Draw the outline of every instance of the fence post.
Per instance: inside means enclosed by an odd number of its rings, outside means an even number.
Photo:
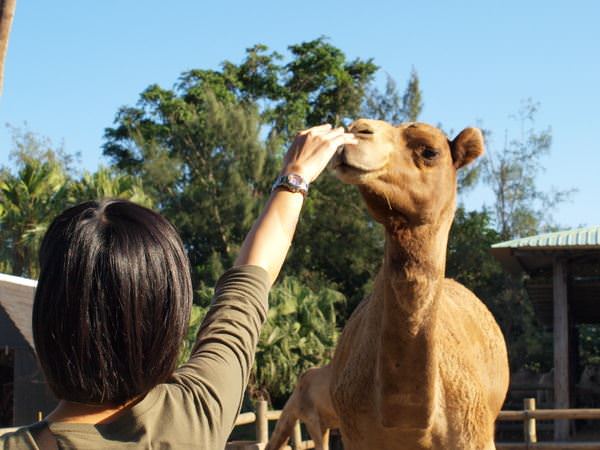
[[[300,421],[296,421],[293,432],[292,439],[292,449],[295,450],[301,450],[303,446],[302,445],[302,438]]]
[[[267,443],[269,438],[268,429],[268,422],[267,415],[268,405],[267,401],[263,400],[258,400],[256,404],[256,439],[258,443]]]
[[[526,417],[524,421],[524,436],[526,444],[537,443],[536,419],[532,418]],[[526,398],[523,400],[524,408],[525,412],[532,411],[536,410],[536,403],[535,398]]]

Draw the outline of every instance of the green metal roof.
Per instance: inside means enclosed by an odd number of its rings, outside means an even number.
[[[534,236],[516,239],[492,245],[492,249],[508,248],[515,249],[538,249],[542,250],[563,249],[585,249],[596,248],[600,249],[600,225],[588,227],[542,234]]]

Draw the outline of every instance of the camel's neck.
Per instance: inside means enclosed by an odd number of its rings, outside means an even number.
[[[396,320],[402,320],[406,331],[414,334],[424,325],[430,309],[434,306],[440,284],[444,277],[448,234],[449,226],[440,226],[424,225],[419,227],[403,228],[393,231],[387,231],[386,236],[384,261],[378,281],[383,294],[384,308],[392,308]]]
[[[384,262],[377,281],[378,300],[382,311],[378,353],[377,374],[379,389],[379,406],[382,420],[408,428],[424,429],[428,427],[432,418],[437,386],[437,353],[435,344],[436,321],[441,284],[444,278],[446,250],[449,225],[440,227],[428,226],[401,229],[387,232]]]

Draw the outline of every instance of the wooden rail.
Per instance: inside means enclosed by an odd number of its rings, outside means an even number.
[[[269,438],[268,431],[268,422],[279,420],[282,410],[268,410],[268,405],[266,401],[258,401],[256,405],[256,411],[243,413],[239,415],[235,422],[235,426],[245,425],[254,423],[256,432],[256,441],[232,441],[227,444],[226,450],[264,450]],[[302,441],[300,423],[296,422],[291,440],[291,446],[286,446],[286,450],[305,450],[314,449],[315,445],[312,440]]]
[[[533,449],[544,450],[548,449],[573,450],[600,450],[600,441],[594,442],[538,442],[537,431],[537,420],[568,420],[583,419],[600,420],[600,409],[536,409],[535,399],[528,398],[524,400],[524,410],[506,410],[500,412],[497,421],[512,421],[523,422],[524,442],[507,443],[497,442],[495,447],[499,450],[526,450]],[[256,413],[250,412],[240,414],[236,421],[235,426],[255,423],[257,441],[247,442],[229,442],[225,450],[263,450],[269,437],[264,430],[268,430],[268,421],[280,419],[281,411],[277,410],[267,411],[266,402],[258,402]],[[291,447],[287,446],[288,450],[300,450],[315,449],[314,442],[310,440],[302,441],[300,425],[297,422],[291,440]]]
[[[536,420],[566,420],[583,419],[600,420],[600,409],[536,409],[535,399],[524,399],[524,409],[512,411],[506,410],[500,412],[497,421],[512,421],[523,422],[524,442],[507,443],[497,442],[495,447],[499,450],[527,450],[531,449],[546,450],[554,449],[567,450],[600,450],[600,441],[594,442],[538,442]],[[256,434],[256,441],[235,441],[227,443],[226,450],[263,450],[268,440],[268,422],[279,419],[283,411],[275,410],[268,411],[266,401],[258,401],[255,412],[248,412],[240,414],[236,419],[235,426],[255,424]],[[300,425],[297,421],[291,440],[291,446],[286,446],[287,450],[306,450],[315,448],[314,442],[310,440],[302,441]],[[0,428],[0,436],[5,433],[16,430],[18,428]]]
[[[600,441],[592,442],[538,442],[537,431],[537,420],[566,420],[583,419],[600,420],[600,409],[536,409],[536,403],[534,398],[526,398],[524,401],[524,409],[521,411],[501,411],[496,421],[523,421],[524,439],[524,443],[496,443],[497,450],[520,450],[537,449],[541,450],[550,449],[573,450],[593,449],[600,450]]]

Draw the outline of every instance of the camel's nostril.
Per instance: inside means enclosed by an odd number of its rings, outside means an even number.
[[[368,129],[361,129],[353,132],[355,133],[353,134],[361,134],[372,135],[375,133],[372,130]]]

